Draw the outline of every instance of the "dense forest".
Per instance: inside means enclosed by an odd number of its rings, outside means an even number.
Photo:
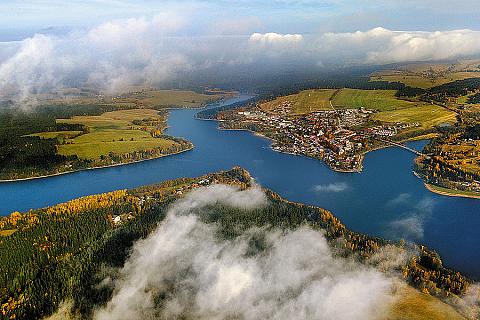
[[[467,95],[480,89],[480,78],[469,78],[467,79],[454,81],[441,85],[430,88],[425,93],[420,96],[421,100],[429,102],[434,101],[438,103],[446,103],[451,101],[452,99]]]
[[[467,102],[470,104],[480,104],[480,93],[477,93],[473,95],[468,98]]]
[[[48,208],[21,213],[16,212],[0,220],[0,232],[4,235],[0,239],[0,319],[37,319],[53,313],[62,301],[73,300],[73,312],[77,315],[88,319],[96,306],[105,304],[112,295],[112,289],[98,286],[101,279],[101,269],[121,267],[127,258],[133,243],[149,234],[165,216],[167,207],[181,195],[199,186],[217,183],[235,185],[243,189],[250,187],[251,178],[247,171],[237,167],[231,170],[194,179],[186,178],[169,181],[128,191],[123,190],[81,198]],[[207,223],[216,223],[219,227],[219,236],[226,239],[234,238],[253,227],[292,229],[307,224],[324,233],[327,239],[346,256],[355,256],[361,261],[367,259],[381,247],[391,243],[385,240],[356,233],[349,230],[331,213],[319,208],[286,201],[273,192],[265,190],[270,201],[268,206],[255,209],[236,209],[223,205],[211,205],[199,213],[202,220]],[[468,288],[470,281],[457,272],[444,268],[440,259],[436,253],[420,245],[417,254],[399,271],[413,285],[423,291],[439,296],[460,295]],[[405,244],[393,244],[402,249]]]
[[[464,139],[467,139],[480,140],[480,124],[475,124],[477,125],[467,126],[463,135]]]

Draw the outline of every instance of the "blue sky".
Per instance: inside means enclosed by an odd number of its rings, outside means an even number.
[[[263,1],[241,0],[232,1],[222,0],[171,1],[135,0],[2,0],[0,6],[0,38],[22,38],[45,28],[56,27],[61,30],[73,28],[87,28],[106,21],[136,17],[151,17],[159,13],[166,12],[187,13],[190,19],[196,19],[195,27],[190,30],[191,34],[210,28],[213,21],[227,22],[232,21],[243,21],[237,33],[248,34],[254,31],[288,33],[343,32],[369,29],[380,26],[393,30],[423,30],[427,31],[461,29],[480,29],[480,9],[477,0],[456,0],[454,5],[448,0],[423,0],[419,1],[407,0],[365,0],[361,1],[349,0],[285,0]]]

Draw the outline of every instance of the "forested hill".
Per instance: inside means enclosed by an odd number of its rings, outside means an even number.
[[[228,171],[210,174],[197,178],[183,178],[130,190],[122,190],[80,198],[48,208],[21,213],[16,212],[0,220],[0,319],[38,319],[54,313],[63,301],[73,301],[73,313],[82,318],[90,318],[94,309],[105,304],[112,297],[113,288],[98,285],[103,280],[99,275],[101,271],[123,266],[135,241],[147,237],[165,217],[167,209],[172,203],[194,189],[214,184],[225,184],[237,187],[242,190],[252,187],[250,174],[238,166]],[[383,247],[394,245],[400,250],[412,250],[403,243],[394,243],[350,231],[330,212],[320,208],[286,201],[272,191],[265,190],[269,204],[261,208],[241,209],[218,204],[210,207],[207,214],[202,214],[201,219],[207,223],[213,223],[218,226],[219,237],[231,240],[256,227],[292,230],[307,224],[315,230],[322,231],[332,247],[336,247],[342,256],[355,257],[360,261],[366,261]],[[415,254],[398,271],[409,283],[423,292],[443,298],[461,296],[470,285],[470,281],[459,273],[443,267],[439,255],[422,246],[415,247]]]

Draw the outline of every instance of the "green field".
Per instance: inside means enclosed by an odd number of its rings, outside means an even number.
[[[286,96],[279,97],[271,101],[265,102],[260,104],[259,106],[262,110],[267,111],[271,111],[277,106],[287,101],[292,103],[292,108],[291,113],[296,115],[308,113],[319,110],[326,110],[331,108],[329,102],[330,98],[336,90],[332,89],[316,89],[314,90],[309,90],[301,91],[300,93]]]
[[[385,111],[408,108],[421,104],[408,101],[400,100],[395,97],[396,90],[369,90],[349,89],[342,89],[333,97],[333,105],[337,108],[358,108],[363,107],[367,109],[372,109],[381,111]]]
[[[152,119],[160,121],[162,128],[165,128],[165,118],[159,115],[157,111],[149,109],[133,109],[127,110],[108,112],[98,116],[76,116],[70,119],[57,119],[57,123],[78,123],[86,125],[91,131],[75,138],[66,140],[66,144],[62,144],[58,146],[59,154],[66,155],[76,155],[82,159],[89,159],[93,160],[97,159],[102,155],[107,155],[111,152],[119,154],[123,154],[138,151],[147,150],[159,147],[168,147],[174,145],[176,142],[167,139],[151,137],[149,130],[154,128],[146,127],[147,131],[141,130],[142,126],[136,126],[132,124],[132,120]]]
[[[380,121],[393,123],[398,122],[403,122],[408,123],[419,122],[422,128],[427,129],[442,123],[454,123],[456,120],[455,113],[439,106],[435,105],[428,105],[426,104],[421,106],[389,111],[385,111],[374,114],[373,118]]]
[[[131,88],[131,92],[114,97],[108,96],[71,97],[62,99],[52,99],[47,101],[52,104],[66,104],[70,105],[83,104],[103,104],[121,106],[137,107],[142,108],[154,108],[159,109],[173,106],[178,107],[193,108],[200,107],[206,103],[224,98],[232,97],[236,92],[223,93],[223,92],[209,94],[199,93],[187,90],[164,90],[148,89],[137,87],[139,88]]]

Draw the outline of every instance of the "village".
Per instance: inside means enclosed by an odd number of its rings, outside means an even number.
[[[291,103],[287,101],[279,105],[269,112],[263,110],[256,106],[245,109],[228,110],[217,114],[221,129],[240,129],[253,131],[270,138],[274,141],[271,146],[273,150],[286,153],[311,157],[322,160],[334,170],[341,172],[360,172],[362,168],[362,160],[370,145],[377,144],[380,140],[394,137],[399,131],[407,128],[419,126],[418,123],[373,124],[369,123],[369,116],[375,112],[364,108],[356,109],[337,109],[321,110],[302,115],[291,115]]]

